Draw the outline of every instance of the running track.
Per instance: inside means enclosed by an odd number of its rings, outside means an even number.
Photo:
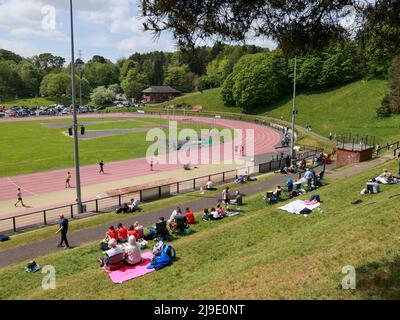
[[[0,178],[0,201],[15,199],[17,186],[21,188],[25,197],[64,190],[65,186],[64,184],[66,172],[70,170],[73,176],[72,185],[74,185],[74,168],[65,169],[4,178]],[[181,164],[173,164],[163,165],[155,164],[156,172],[150,172],[148,161],[144,158],[131,160],[119,161],[111,163],[106,163],[105,171],[111,174],[99,176],[98,172],[99,170],[98,165],[81,166],[81,180],[82,186],[87,186],[116,181],[135,177],[183,168]],[[189,117],[195,122],[233,129],[254,129],[254,151],[255,155],[270,153],[276,153],[276,146],[281,142],[281,137],[278,132],[268,127],[245,122],[223,119],[204,118],[196,117]],[[138,114],[113,114],[109,115],[86,115],[81,118],[86,118],[125,117],[129,118],[136,117],[155,117],[159,118],[159,116],[144,115]],[[55,118],[50,118],[43,117],[39,118],[13,119],[2,119],[0,122],[19,121],[46,120]],[[211,154],[220,150],[220,145],[211,147]],[[182,120],[186,118],[180,116],[170,116],[169,119]],[[71,117],[57,117],[57,119],[63,118],[68,119]]]

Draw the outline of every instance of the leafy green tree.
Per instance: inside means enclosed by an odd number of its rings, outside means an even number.
[[[108,60],[104,63],[98,62],[100,61],[90,60],[86,65],[84,69],[83,73],[85,77],[90,83],[92,87],[107,86],[119,82],[119,75],[120,71],[118,66]]]
[[[108,88],[104,86],[100,86],[100,87],[95,88],[90,96],[92,102],[98,105],[102,106],[106,106],[110,104],[115,98],[116,93],[115,92],[113,88]]]
[[[132,99],[132,98],[136,99],[140,97],[141,96],[141,92],[149,86],[149,80],[146,74],[138,72],[136,69],[131,69],[128,73],[124,80],[122,81],[121,86],[127,98]]]
[[[0,61],[0,97],[12,97],[16,95],[21,91],[22,85],[22,81],[17,71],[17,64],[13,61]]]
[[[288,68],[286,59],[278,51],[273,53],[261,53],[243,56],[236,65],[233,72],[224,83],[222,97],[226,105],[231,105],[232,101],[238,107],[242,107],[245,111],[250,113],[256,109],[269,103],[286,94],[291,83],[287,72]]]
[[[65,59],[63,57],[57,56],[52,55],[54,54],[48,53],[42,53],[32,58],[32,61],[34,65],[44,71],[46,74],[52,72],[58,72],[62,71],[63,68],[65,63]]]
[[[21,62],[17,65],[16,70],[21,80],[22,84],[21,90],[20,90],[19,94],[23,96],[35,96],[39,93],[40,89],[40,85],[43,78],[43,71],[38,68],[28,61],[26,60]]]
[[[318,88],[320,85],[320,78],[323,66],[323,61],[320,56],[312,55],[307,55],[302,57],[299,66],[297,78],[298,83],[299,87],[306,88]]]
[[[182,92],[191,92],[193,89],[192,76],[188,71],[187,66],[180,66],[178,67],[174,66],[168,68],[164,82],[164,84],[173,87],[178,90]]]
[[[0,49],[0,61],[12,61],[18,64],[19,63],[23,60],[23,58],[15,53],[4,49]]]
[[[396,114],[400,114],[400,54],[393,59],[391,66],[389,70],[389,82],[388,80],[389,94],[382,100],[382,108],[386,108],[391,113]],[[381,108],[377,111],[382,110]]]
[[[71,95],[71,78],[69,74],[63,73],[50,73],[43,78],[40,88],[40,93],[42,96],[57,97],[65,95]]]

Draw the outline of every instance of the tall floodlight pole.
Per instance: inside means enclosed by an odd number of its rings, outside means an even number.
[[[292,118],[292,127],[291,146],[291,164],[292,162],[292,165],[295,160],[295,149],[294,151],[295,143],[295,123],[297,110],[296,107],[296,87],[297,67],[297,56],[295,56],[294,65],[294,79],[293,98]]]
[[[72,93],[73,117],[73,131],[74,145],[75,167],[76,183],[77,199],[76,199],[78,207],[78,213],[81,214],[82,212],[82,199],[81,192],[80,169],[79,161],[78,130],[78,123],[77,114],[78,112],[76,102],[75,72],[74,36],[73,17],[73,2],[74,1],[70,0],[70,12],[71,34],[71,66],[72,90],[71,95]]]
[[[80,85],[80,106],[82,106],[82,71],[83,65],[82,56],[82,52],[83,51],[79,50],[78,69],[79,68]]]

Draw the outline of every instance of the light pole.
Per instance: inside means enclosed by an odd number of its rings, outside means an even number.
[[[295,157],[295,149],[294,151],[295,143],[295,123],[297,110],[296,107],[296,87],[297,67],[297,56],[295,56],[294,65],[294,79],[293,98],[292,118],[292,128],[291,147],[291,164],[293,164]]]
[[[81,192],[80,169],[79,161],[78,130],[78,123],[77,114],[78,112],[76,104],[76,98],[75,75],[75,69],[74,38],[73,15],[73,2],[74,1],[70,0],[70,12],[71,34],[71,73],[72,89],[71,96],[72,94],[73,116],[73,129],[74,147],[75,165],[76,185],[77,197],[76,199],[78,207],[78,213],[81,214],[82,212],[82,199]]]
[[[79,57],[76,61],[76,66],[78,67],[79,71],[79,75],[80,83],[79,81],[80,89],[80,108],[82,105],[82,70],[84,66],[84,63],[81,57],[82,56],[82,52],[80,49],[79,53]]]

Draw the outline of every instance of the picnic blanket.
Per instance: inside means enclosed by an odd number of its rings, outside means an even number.
[[[312,211],[313,210],[320,206],[320,203],[316,202],[311,202],[300,200],[296,200],[284,206],[279,208],[279,209],[287,212],[293,214],[301,214],[302,210],[306,208]]]
[[[120,269],[115,271],[109,271],[103,268],[108,274],[113,283],[120,284],[127,281],[143,276],[156,270],[154,269],[146,269],[151,264],[153,257],[154,257],[152,253],[145,253],[141,255],[143,259],[142,263],[132,267],[124,266]]]

